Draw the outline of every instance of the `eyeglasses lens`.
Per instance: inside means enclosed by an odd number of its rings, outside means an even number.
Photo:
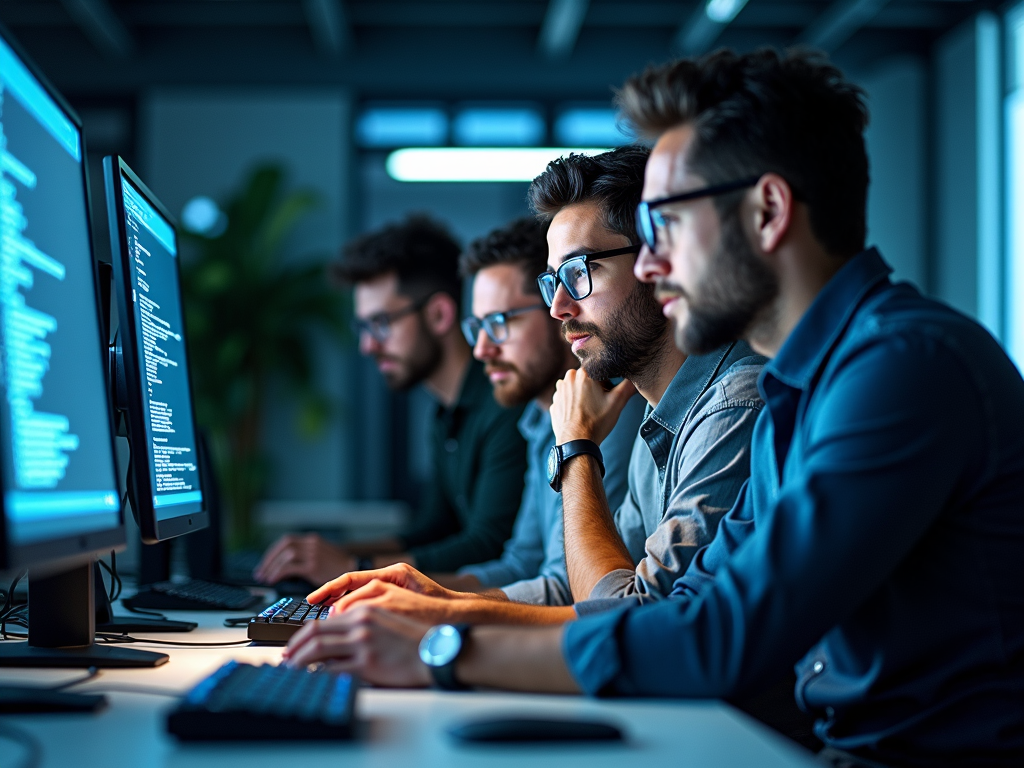
[[[558,272],[570,295],[575,300],[580,300],[589,296],[591,289],[590,273],[586,263],[583,259],[574,259],[564,263]]]
[[[557,289],[556,275],[552,273],[546,273],[539,276],[537,279],[538,286],[544,302],[548,307],[552,307],[554,295]]]

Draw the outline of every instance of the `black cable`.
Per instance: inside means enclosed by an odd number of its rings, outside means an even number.
[[[7,597],[4,604],[2,615],[0,618],[0,638],[7,640],[6,624],[8,619],[14,612],[14,608],[13,603],[15,590],[18,584],[28,571],[23,569],[14,579],[9,587]]]
[[[90,693],[100,693],[115,692],[144,694],[176,698],[180,698],[186,695],[188,691],[182,691],[166,688],[161,688],[153,686],[139,686],[112,684],[104,684],[94,687],[90,687],[87,692]]]
[[[16,743],[24,747],[26,754],[24,760],[18,768],[36,768],[42,763],[43,751],[42,743],[33,735],[29,732],[5,722],[0,722],[0,737]]]
[[[154,617],[163,620],[168,620],[165,615],[155,611],[133,607],[128,605],[123,605],[128,611],[139,614]]]
[[[216,647],[246,645],[252,643],[249,639],[237,641],[225,642],[202,642],[194,643],[174,641],[167,641],[135,638],[125,633],[118,634],[108,633],[96,633],[96,638],[105,642],[113,644],[123,644],[140,643],[187,647]]]
[[[118,573],[116,563],[116,553],[113,549],[111,552],[111,561],[110,565],[113,579],[116,581],[116,590],[111,598],[111,602],[119,599],[123,586],[122,580]],[[112,590],[114,586],[112,585]]]
[[[56,691],[63,690],[71,687],[76,686],[98,677],[101,673],[99,667],[90,667],[86,675],[67,682],[52,686],[48,689]]]

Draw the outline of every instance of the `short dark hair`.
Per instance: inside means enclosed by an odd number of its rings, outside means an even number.
[[[526,293],[539,293],[536,277],[547,269],[547,224],[532,217],[522,217],[470,243],[460,259],[460,273],[465,278],[472,278],[482,269],[501,264],[510,264],[518,267],[523,271]]]
[[[869,119],[864,90],[849,82],[822,52],[794,49],[783,54],[768,48],[742,55],[723,49],[698,58],[685,59],[654,67],[630,79],[615,97],[627,121],[644,136],[651,139],[682,124],[691,124],[696,132],[686,163],[711,185],[771,171],[786,179],[797,198],[808,206],[812,231],[830,254],[850,257],[863,249],[866,235],[866,203],[869,173],[863,133]],[[720,212],[737,206],[740,193],[716,199]]]
[[[640,145],[628,145],[594,156],[572,153],[549,163],[545,171],[533,180],[528,192],[529,205],[541,221],[549,222],[561,209],[574,204],[594,201],[600,205],[606,228],[626,237],[632,245],[639,243],[635,221],[635,211],[641,200],[644,171],[650,150]]]
[[[412,214],[401,222],[389,224],[378,230],[358,237],[344,247],[341,259],[332,265],[331,272],[335,280],[343,284],[355,284],[372,280],[390,273],[396,273],[400,293],[417,301],[438,292],[446,293],[457,302],[461,302],[461,279],[457,268],[461,247],[445,226],[423,214]]]

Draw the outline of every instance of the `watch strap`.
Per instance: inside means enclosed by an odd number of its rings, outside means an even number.
[[[559,446],[561,454],[561,467],[564,468],[565,463],[570,459],[580,455],[589,455],[595,458],[597,461],[601,476],[604,477],[605,471],[602,453],[597,443],[588,439],[577,439],[565,443]]]

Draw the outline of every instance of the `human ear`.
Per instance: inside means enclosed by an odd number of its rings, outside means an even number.
[[[458,311],[456,303],[452,297],[445,293],[439,292],[431,296],[424,307],[423,313],[427,326],[433,335],[440,337],[446,335],[456,324],[458,320]]]
[[[787,181],[778,174],[769,173],[762,176],[755,187],[753,197],[755,212],[755,239],[762,252],[771,253],[777,248],[788,232],[792,222],[794,201],[792,189]]]

